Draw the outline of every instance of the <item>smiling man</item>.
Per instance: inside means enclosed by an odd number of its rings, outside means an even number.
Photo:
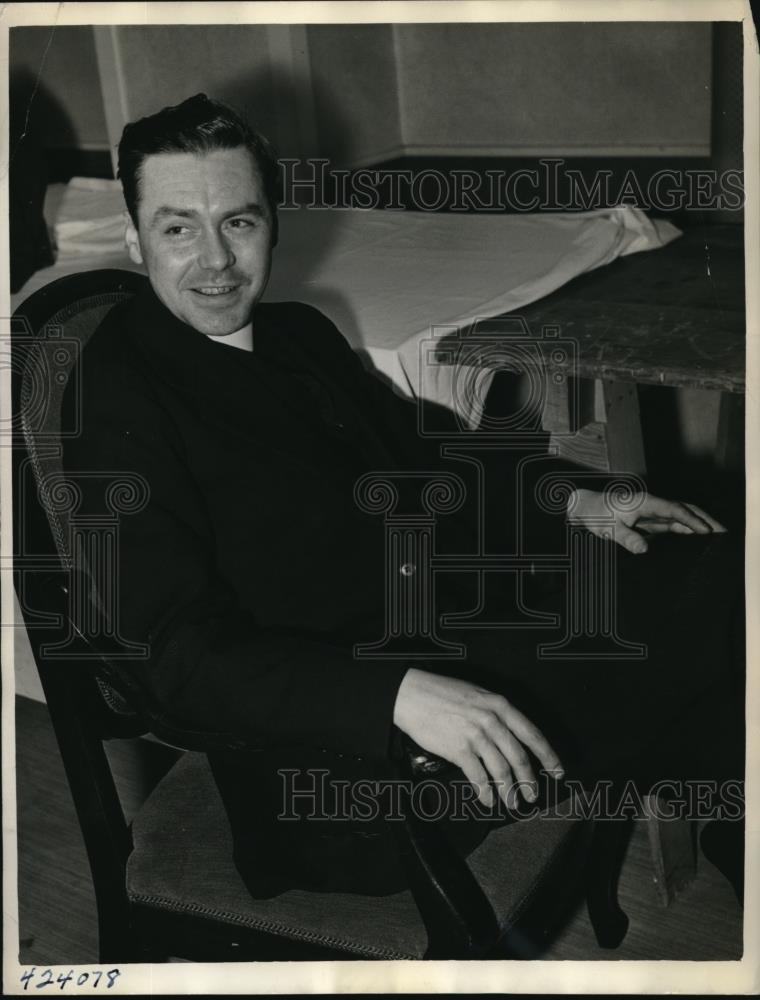
[[[290,887],[389,893],[404,883],[393,837],[383,824],[277,824],[283,804],[279,768],[330,768],[347,781],[394,775],[397,756],[416,746],[437,755],[492,805],[495,793],[514,805],[517,784],[525,801],[535,801],[538,770],[588,779],[632,774],[641,782],[682,775],[684,752],[700,743],[707,709],[716,735],[704,754],[714,772],[733,777],[741,753],[730,705],[715,689],[735,603],[728,587],[708,600],[715,627],[705,640],[686,641],[682,627],[700,601],[665,603],[695,578],[693,567],[728,567],[721,526],[700,508],[647,496],[617,519],[616,540],[631,553],[647,549],[646,531],[697,536],[681,570],[629,574],[620,591],[639,601],[647,640],[659,644],[646,664],[559,664],[536,660],[537,637],[508,632],[472,641],[481,671],[468,661],[451,677],[435,662],[354,658],[354,645],[377,635],[385,620],[385,540],[382,525],[356,507],[356,479],[373,470],[429,469],[432,455],[417,438],[416,410],[367,373],[331,321],[305,304],[261,302],[277,237],[278,166],[267,143],[228,107],[201,95],[126,127],[119,149],[119,171],[129,215],[126,240],[132,260],[146,267],[148,282],[134,300],[113,308],[82,354],[82,434],[66,445],[64,464],[93,509],[102,504],[92,472],[142,476],[150,500],[120,523],[120,550],[109,585],[117,588],[118,629],[124,639],[149,645],[149,657],[134,664],[133,673],[162,711],[189,728],[224,734],[260,749],[255,772],[235,754],[211,754],[212,766],[232,824],[236,861],[253,894],[266,896]],[[596,533],[601,496],[579,489],[571,516]],[[465,851],[488,833],[488,824],[460,825],[460,847]],[[268,864],[260,864],[262,838],[269,848]],[[688,684],[690,713],[684,710],[683,687]],[[471,536],[462,516],[462,546]]]
[[[141,166],[139,183],[140,195],[134,208],[136,220],[128,223],[126,241],[132,261],[145,265],[156,293],[167,309],[193,329],[208,336],[230,338],[229,343],[252,349],[252,313],[268,282],[274,227],[274,208],[269,204],[260,170],[246,147],[212,150],[202,156],[195,153],[158,153],[147,157]]]

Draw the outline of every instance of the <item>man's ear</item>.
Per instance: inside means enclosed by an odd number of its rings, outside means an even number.
[[[137,264],[143,264],[143,258],[140,245],[139,235],[131,216],[127,215],[127,222],[125,234],[125,241],[129,254],[131,260]]]

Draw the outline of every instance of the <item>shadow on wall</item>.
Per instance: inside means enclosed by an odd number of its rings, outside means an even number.
[[[60,144],[77,147],[79,140],[73,121],[59,100],[36,75],[26,68],[13,68],[9,75],[9,109],[11,144],[24,133],[38,141],[40,147],[44,148],[46,136],[51,132],[60,137]]]
[[[298,299],[305,287],[310,286],[310,300],[314,297],[316,271],[320,261],[334,248],[344,217],[340,212],[324,212],[318,205],[332,203],[331,191],[322,189],[319,170],[305,161],[316,153],[316,137],[309,116],[314,101],[319,99],[323,92],[318,83],[315,87],[309,79],[275,71],[268,75],[266,86],[270,88],[277,111],[278,127],[276,136],[270,136],[279,158],[301,161],[284,175],[305,182],[294,190],[286,183],[284,203],[292,206],[280,209],[280,251],[287,250],[288,266],[287,274],[278,267],[278,248],[274,250],[272,276],[266,297],[270,302]],[[355,315],[340,287],[320,286],[318,290],[318,306],[335,324],[352,344],[360,343]],[[263,88],[260,76],[233,79],[215,96],[234,105],[256,126],[256,96]],[[348,119],[338,104],[333,104],[332,119],[336,134],[346,135],[346,151],[350,142]],[[363,357],[366,367],[372,368],[368,358]],[[241,94],[250,95],[241,101]]]
[[[50,173],[45,147],[45,137],[51,122],[55,122],[57,132],[71,137],[72,146],[76,145],[77,139],[73,124],[60,102],[29,70],[11,71],[9,83],[9,198],[11,291],[15,293],[36,270],[53,263],[53,257],[43,213],[44,196]]]

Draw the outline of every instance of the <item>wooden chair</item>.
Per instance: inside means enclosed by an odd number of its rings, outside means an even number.
[[[88,588],[71,563],[68,516],[50,484],[61,484],[61,413],[61,397],[77,355],[110,308],[136,291],[146,279],[128,271],[103,270],[62,278],[27,299],[13,317],[14,477],[14,580],[89,857],[97,904],[101,962],[164,961],[170,956],[202,961],[339,958],[356,959],[538,957],[557,923],[585,889],[592,923],[601,946],[615,947],[624,937],[628,921],[617,906],[615,887],[620,849],[601,829],[621,824],[593,824],[573,818],[539,817],[494,830],[465,862],[453,853],[436,827],[408,816],[398,835],[411,889],[385,897],[289,891],[267,901],[251,898],[233,864],[230,829],[204,751],[228,745],[223,736],[179,728],[168,722],[100,642],[95,650],[70,615],[72,587]],[[126,823],[103,743],[111,738],[138,738],[147,733],[184,752],[150,794],[130,826]],[[418,761],[408,772],[415,780],[432,762]]]

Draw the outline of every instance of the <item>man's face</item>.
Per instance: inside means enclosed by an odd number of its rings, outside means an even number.
[[[132,261],[145,265],[152,287],[165,306],[179,319],[201,333],[221,338],[242,328],[250,321],[253,309],[265,289],[270,270],[272,221],[260,174],[248,150],[242,148],[215,150],[206,154],[164,153],[147,156],[141,167],[137,228],[129,221],[125,238]]]

